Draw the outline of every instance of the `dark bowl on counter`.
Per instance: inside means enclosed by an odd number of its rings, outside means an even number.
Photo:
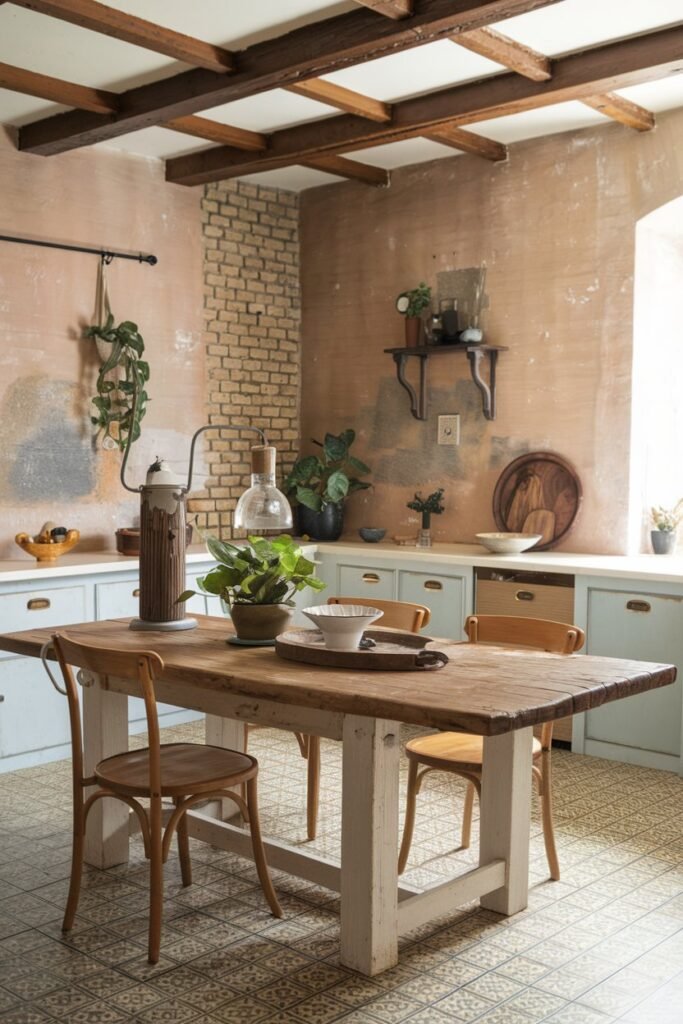
[[[386,529],[380,528],[373,528],[365,527],[358,530],[360,537],[361,535],[362,540],[368,543],[376,543],[382,540],[386,533]]]

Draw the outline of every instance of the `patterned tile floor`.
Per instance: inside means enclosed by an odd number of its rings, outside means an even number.
[[[251,863],[194,842],[192,848],[196,884],[184,891],[175,859],[168,863],[162,959],[153,969],[146,962],[147,872],[140,841],[132,841],[130,864],[102,872],[88,871],[75,929],[66,941],[60,931],[70,856],[69,763],[61,762],[0,776],[0,1022],[7,1024],[59,1021],[72,1024],[191,1022],[195,1024],[400,1024],[469,1024],[530,1024],[546,1020],[561,1024],[682,1024],[683,1015],[683,783],[677,776],[558,751],[555,755],[556,818],[562,881],[548,881],[537,809],[532,824],[530,906],[510,920],[470,905],[403,939],[400,966],[370,981],[339,967],[337,897],[333,893],[281,873],[273,873],[286,915],[280,923],[267,914]],[[456,850],[463,786],[458,780],[434,774],[425,784],[407,879],[419,884],[439,879],[474,862],[474,852]],[[261,761],[261,803],[265,832],[293,842],[302,842],[305,770],[292,735],[265,730],[254,733],[251,747]],[[323,854],[339,854],[340,752],[336,743],[323,743],[322,830],[316,846]],[[165,738],[201,738],[199,725],[170,729]]]

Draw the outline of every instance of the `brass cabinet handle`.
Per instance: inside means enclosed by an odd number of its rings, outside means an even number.
[[[518,590],[515,596],[516,600],[521,601],[532,601],[536,598],[533,592],[526,590]]]
[[[132,596],[135,597],[139,597],[140,595],[140,588],[137,588],[132,591]]]
[[[438,591],[443,589],[443,583],[437,580],[427,580],[424,584],[424,589],[433,590]]]
[[[27,600],[27,610],[41,610],[49,608],[51,603],[49,599],[45,598],[35,598]]]
[[[626,604],[626,608],[631,611],[647,613],[651,611],[651,606],[649,602],[642,600],[629,600]]]
[[[380,582],[380,577],[375,573],[364,573],[362,577],[362,582],[374,584]]]

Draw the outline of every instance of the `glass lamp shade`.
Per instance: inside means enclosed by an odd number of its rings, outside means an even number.
[[[252,470],[251,477],[251,485],[240,498],[236,507],[232,523],[236,529],[257,529],[266,530],[285,529],[291,527],[293,522],[292,511],[287,498],[275,485],[275,449],[270,446],[256,446],[251,449]]]

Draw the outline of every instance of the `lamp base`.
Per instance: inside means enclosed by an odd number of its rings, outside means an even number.
[[[129,625],[130,630],[145,631],[176,631],[192,629],[198,626],[197,620],[193,618],[187,617],[179,620],[155,622],[137,618],[132,620]]]

